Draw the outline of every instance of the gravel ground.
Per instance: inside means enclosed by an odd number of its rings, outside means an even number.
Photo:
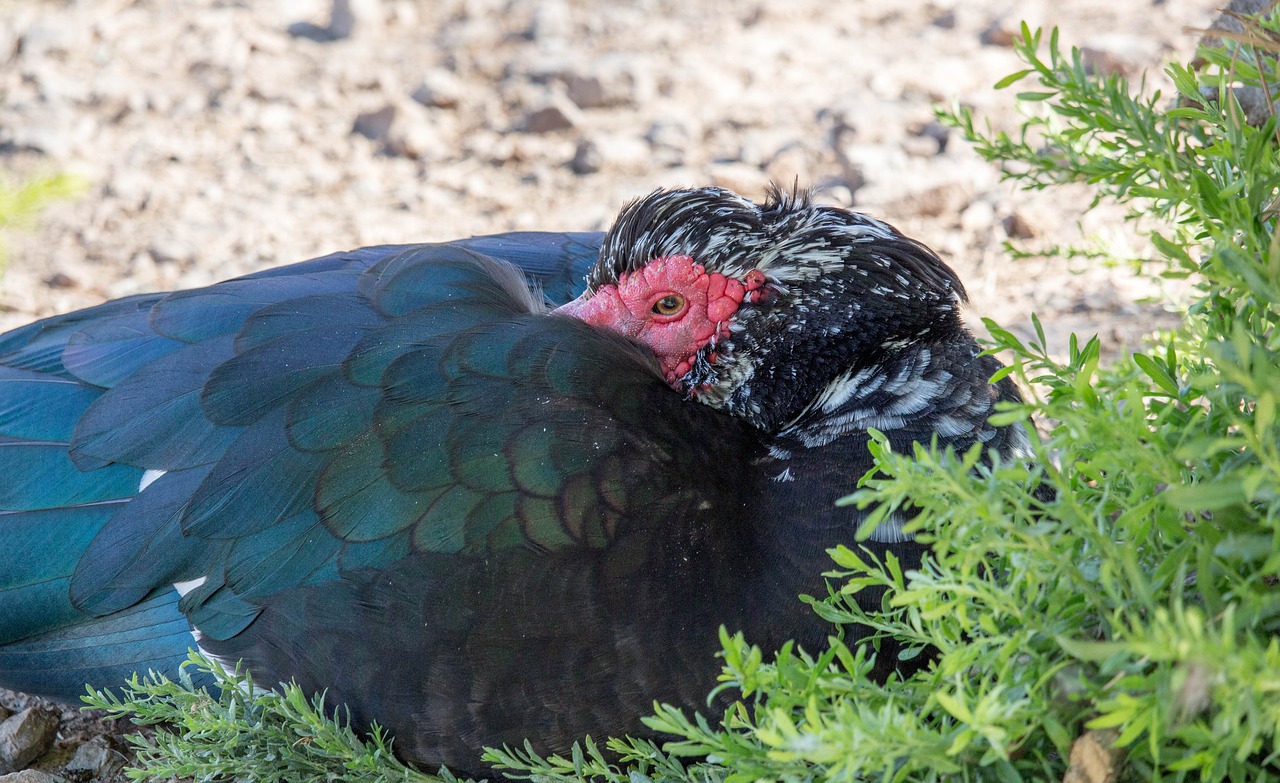
[[[1035,246],[1088,238],[1131,253],[1142,251],[1113,208],[1088,209],[1088,193],[1016,194],[955,135],[933,121],[931,105],[961,101],[1003,128],[1017,123],[1011,95],[990,87],[1019,66],[1009,46],[1021,20],[1061,28],[1063,42],[1084,47],[1093,66],[1132,75],[1149,71],[1149,87],[1163,87],[1162,62],[1190,56],[1196,38],[1184,28],[1207,26],[1215,8],[1209,0],[928,0],[737,2],[730,0],[641,0],[626,5],[599,0],[0,0],[0,173],[75,172],[90,184],[82,199],[53,206],[32,233],[8,236],[11,257],[0,283],[0,329],[136,292],[198,286],[266,267],[365,244],[438,240],[517,229],[602,230],[621,204],[656,187],[715,183],[757,197],[770,180],[819,187],[824,200],[876,214],[937,249],[967,281],[975,312],[1023,332],[1036,311],[1061,350],[1069,332],[1098,333],[1115,350],[1169,318],[1160,305],[1138,301],[1160,293],[1125,269],[1059,260],[1009,261],[1000,246],[1009,237]],[[83,743],[118,750],[115,730],[62,710],[53,749],[30,764],[69,780],[115,780],[114,762],[86,769],[66,766]],[[0,701],[22,717],[25,698],[1,693]]]

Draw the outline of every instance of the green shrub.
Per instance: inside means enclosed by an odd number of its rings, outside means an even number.
[[[1161,275],[1190,279],[1196,294],[1179,330],[1153,338],[1147,351],[1103,367],[1097,339],[1071,342],[1065,363],[1050,358],[1041,329],[1027,344],[991,322],[992,349],[1013,357],[1009,368],[1033,394],[996,414],[1006,422],[1035,419],[1044,429],[1033,445],[1038,464],[981,465],[980,454],[892,453],[883,437],[872,444],[879,466],[847,500],[880,518],[897,508],[912,508],[916,535],[931,544],[935,556],[919,571],[905,573],[892,558],[878,562],[854,545],[834,552],[836,589],[812,606],[835,624],[859,622],[936,655],[935,665],[905,680],[870,681],[870,647],[850,649],[834,636],[827,651],[763,651],[725,633],[723,687],[738,689],[744,700],[716,721],[659,706],[647,724],[671,736],[665,744],[611,739],[609,760],[590,742],[569,758],[542,759],[526,749],[494,750],[488,756],[508,775],[542,782],[596,778],[612,781],[892,780],[897,781],[1163,780],[1254,781],[1280,774],[1276,735],[1280,725],[1280,432],[1276,411],[1280,380],[1280,244],[1274,233],[1280,180],[1276,121],[1248,126],[1229,88],[1234,83],[1276,85],[1274,54],[1235,41],[1208,53],[1204,72],[1170,67],[1178,98],[1134,98],[1123,78],[1090,76],[1077,53],[1061,54],[1056,38],[1025,29],[1017,50],[1029,67],[999,84],[1036,83],[1018,96],[1029,116],[1016,136],[979,129],[964,109],[940,113],[1011,178],[1033,189],[1083,181],[1146,219]],[[113,702],[98,694],[90,702],[152,721],[166,716],[156,698],[171,698],[177,743],[162,746],[177,758],[193,743],[228,741],[202,723],[182,723],[187,696],[135,687],[133,701]],[[849,597],[872,586],[888,588],[883,614],[866,614]],[[1274,16],[1252,24],[1259,42],[1280,39],[1280,22]],[[159,770],[210,778],[214,768],[159,766]],[[1057,492],[1052,502],[1035,502],[1031,490],[1044,481]],[[153,764],[162,747],[140,739]],[[278,747],[308,749],[318,744],[300,739]]]
[[[162,780],[177,778],[201,781],[254,781],[258,783],[302,783],[309,781],[365,783],[453,783],[453,777],[428,775],[403,765],[390,753],[390,743],[377,728],[370,737],[358,737],[343,720],[334,720],[325,714],[322,695],[311,698],[294,685],[283,686],[278,692],[257,689],[247,671],[231,671],[193,651],[176,681],[156,675],[141,679],[136,676],[125,686],[123,699],[108,691],[90,690],[84,701],[114,717],[128,717],[139,725],[165,724],[152,735],[134,735],[129,738],[136,752],[134,768],[126,771],[130,778]],[[223,686],[216,698],[203,688],[194,688],[188,667],[210,674]]]

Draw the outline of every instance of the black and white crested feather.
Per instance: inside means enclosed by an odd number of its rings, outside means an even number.
[[[599,263],[587,274],[588,291],[594,291],[603,285],[617,283],[623,275],[637,271],[655,259],[677,255],[691,256],[709,269],[726,273],[745,273],[750,267],[742,262],[756,253],[766,227],[758,205],[730,191],[717,188],[691,190],[657,190],[623,208],[602,242]]]
[[[959,278],[930,249],[874,217],[814,203],[808,192],[771,189],[765,204],[756,204],[721,188],[656,192],[627,206],[603,241],[600,261],[588,282],[595,288],[613,282],[657,258],[687,254],[710,271],[741,279],[751,269],[765,273],[769,290],[760,302],[744,305],[730,327],[730,336],[703,351],[685,383],[700,401],[747,419],[767,433],[797,426],[804,414],[845,415],[830,408],[831,384],[849,386],[904,361],[920,374],[914,388],[900,387],[906,398],[927,408],[952,385],[936,379],[942,369],[923,370],[928,347],[973,343],[958,312],[966,296]],[[899,413],[847,417],[849,421],[895,421]],[[859,398],[847,393],[843,401],[854,405]],[[826,394],[828,405],[814,404]]]

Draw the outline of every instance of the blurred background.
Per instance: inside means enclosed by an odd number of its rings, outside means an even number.
[[[1060,27],[1064,45],[1083,47],[1089,67],[1163,84],[1162,63],[1191,56],[1197,36],[1184,28],[1208,26],[1216,9],[1211,0],[789,0],[770,3],[732,0],[205,0],[0,0],[0,174],[12,181],[55,172],[76,174],[86,185],[78,198],[53,204],[31,231],[6,235],[10,258],[0,280],[0,329],[125,294],[202,285],[255,270],[365,244],[429,241],[517,229],[602,230],[625,202],[660,186],[716,184],[758,197],[769,180],[819,188],[821,200],[875,214],[935,248],[966,280],[975,310],[1019,330],[1036,311],[1055,335],[1098,331],[1114,347],[1158,325],[1163,309],[1140,299],[1160,293],[1128,271],[1085,260],[1009,259],[1001,245],[1009,237],[1032,248],[1083,240],[1129,255],[1142,252],[1114,209],[1088,209],[1088,198],[1015,194],[956,134],[933,120],[933,104],[966,103],[998,127],[1015,127],[1013,94],[991,86],[1020,66],[1010,46],[1022,23]]]

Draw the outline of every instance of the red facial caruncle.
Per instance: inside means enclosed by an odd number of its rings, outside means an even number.
[[[656,259],[637,271],[623,274],[617,284],[606,285],[559,308],[555,312],[570,315],[598,327],[608,328],[647,344],[658,357],[666,382],[681,391],[680,380],[690,370],[692,361],[701,349],[728,335],[730,322],[744,301],[756,302],[764,295],[765,275],[758,270],[750,270],[741,282],[717,272],[709,273],[689,256],[675,255]],[[716,354],[710,353],[706,358],[714,362]]]

